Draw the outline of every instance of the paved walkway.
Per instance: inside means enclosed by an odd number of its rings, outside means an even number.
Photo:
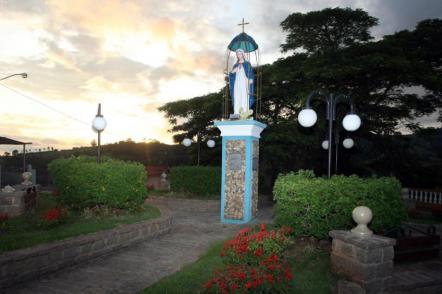
[[[214,241],[227,239],[238,231],[241,226],[235,225],[222,225],[219,221],[219,214],[204,212],[193,212],[175,211],[173,221],[172,232],[159,238],[143,242],[106,256],[100,257],[83,264],[68,268],[32,281],[9,288],[5,293],[31,293],[35,294],[42,293],[46,294],[53,293],[135,293],[156,282],[160,279],[177,271],[186,264],[193,262],[207,250]],[[271,218],[270,208],[260,210],[258,219],[253,222],[270,222]]]

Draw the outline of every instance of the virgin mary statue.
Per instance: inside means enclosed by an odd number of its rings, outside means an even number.
[[[254,101],[254,74],[253,69],[249,61],[245,59],[244,51],[241,49],[237,49],[236,54],[237,60],[229,74],[229,82],[230,96],[232,97],[233,103],[234,114],[240,114],[248,112],[253,107]]]

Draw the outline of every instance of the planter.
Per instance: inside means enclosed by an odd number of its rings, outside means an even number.
[[[161,217],[138,223],[121,226],[117,228],[79,236],[23,249],[7,252],[0,255],[0,289],[46,274],[53,272],[65,267],[80,263],[99,256],[110,253],[124,247],[170,232],[172,221],[172,216],[170,212],[167,208],[160,208],[161,213]]]

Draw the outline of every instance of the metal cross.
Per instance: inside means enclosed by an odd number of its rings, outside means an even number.
[[[247,22],[245,24],[244,19],[243,17],[242,19],[242,23],[241,23],[237,25],[242,26],[242,30],[244,33],[244,26],[249,24],[251,23]]]

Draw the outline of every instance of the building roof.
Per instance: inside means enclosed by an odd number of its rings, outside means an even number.
[[[33,144],[30,142],[23,142],[12,139],[5,137],[0,137],[0,145],[18,145]]]

